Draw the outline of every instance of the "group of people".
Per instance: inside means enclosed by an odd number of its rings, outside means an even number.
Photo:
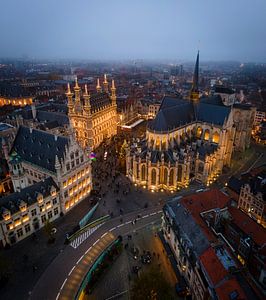
[[[130,185],[131,185],[130,181],[121,175],[119,171],[119,153],[117,145],[117,141],[110,141],[108,145],[104,143],[97,149],[96,156],[96,160],[92,164],[92,168],[93,188],[97,195],[103,202],[103,206],[106,206],[106,198],[105,200],[107,194],[113,193],[112,198],[116,199],[116,203],[119,207],[122,201],[122,198],[130,193],[131,189]],[[120,215],[123,215],[123,211],[120,207]]]

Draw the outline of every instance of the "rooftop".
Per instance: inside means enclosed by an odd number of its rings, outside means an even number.
[[[266,242],[266,229],[264,228],[240,210],[234,207],[229,207],[228,210],[233,219],[232,222],[238,227],[247,235],[251,237],[258,246],[263,246]]]
[[[69,143],[69,138],[61,136],[57,136],[47,132],[30,128],[24,126],[20,126],[18,131],[12,148],[10,152],[15,157],[16,154],[20,156],[21,159],[28,162],[55,173],[55,158],[57,154],[59,160],[63,158],[66,148]]]
[[[2,215],[5,210],[7,209],[13,214],[19,211],[20,210],[19,206],[21,202],[22,201],[29,205],[34,204],[37,200],[37,196],[39,193],[43,195],[43,197],[47,197],[51,192],[51,188],[54,187],[58,192],[59,188],[58,187],[52,178],[53,177],[49,177],[45,179],[30,186],[23,189],[19,192],[13,193],[5,197],[1,198],[0,199],[0,220],[2,219]]]

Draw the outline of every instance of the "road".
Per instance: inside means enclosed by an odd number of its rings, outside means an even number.
[[[73,295],[76,293],[83,278],[89,269],[95,259],[105,247],[109,244],[119,235],[123,236],[157,221],[161,216],[161,205],[150,209],[143,209],[129,213],[124,215],[122,223],[119,217],[110,220],[100,227],[84,242],[76,249],[68,245],[55,259],[44,272],[37,283],[29,298],[29,299],[36,300],[72,299]],[[132,220],[135,220],[140,213],[142,215],[141,219],[137,220],[136,224],[132,226]]]

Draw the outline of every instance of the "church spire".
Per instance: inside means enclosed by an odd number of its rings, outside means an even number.
[[[73,106],[74,108],[73,101],[73,93],[72,93],[70,88],[70,84],[68,82],[66,96],[67,96],[68,102],[67,101],[68,108],[68,112],[70,115],[73,111]]]
[[[97,79],[97,84],[96,89],[99,94],[101,91],[100,81],[98,77]]]
[[[198,86],[199,76],[199,52],[198,50],[197,57],[194,72],[193,76],[193,80],[192,87],[190,93],[190,99],[193,100],[198,100],[199,98],[199,90]]]
[[[107,76],[108,75],[104,74],[104,83],[103,81],[104,88],[104,90],[107,94],[108,92],[108,85]]]
[[[115,107],[116,105],[116,89],[114,79],[112,80],[111,93],[111,97],[112,103]]]
[[[84,111],[88,114],[90,114],[91,107],[90,102],[90,96],[88,92],[87,85],[86,83],[85,86],[85,93],[83,94],[84,100]]]
[[[81,102],[80,101],[80,93],[81,89],[78,84],[78,80],[76,75],[75,84],[74,90],[75,92],[75,106],[79,106]]]

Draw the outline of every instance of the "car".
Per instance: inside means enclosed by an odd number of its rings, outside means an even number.
[[[138,272],[141,268],[142,267],[137,266],[133,266],[132,271],[133,273],[137,274]]]
[[[189,290],[185,283],[181,281],[181,282],[176,283],[175,288],[175,290],[178,296],[184,297],[189,295]]]
[[[151,254],[150,253],[146,253],[142,255],[141,258],[141,262],[144,264],[150,264],[151,262]]]

